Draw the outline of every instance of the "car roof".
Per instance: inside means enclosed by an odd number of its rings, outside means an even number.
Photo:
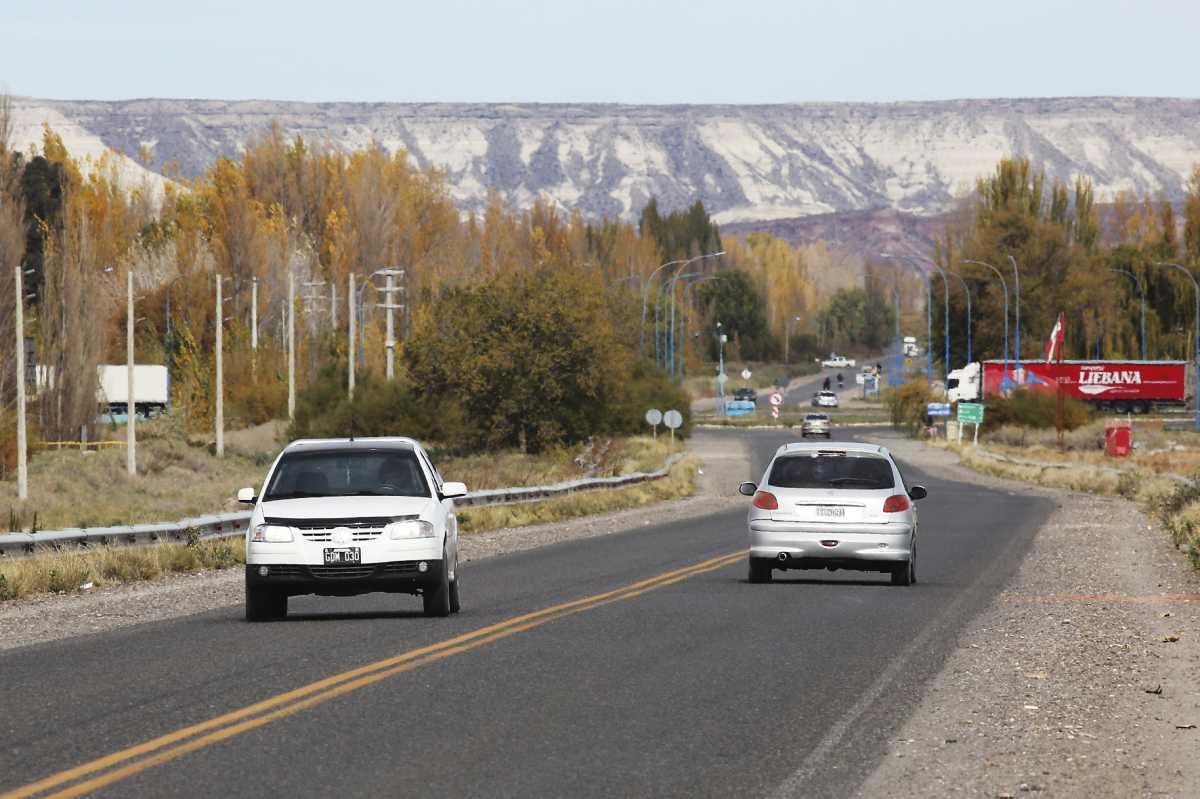
[[[403,437],[364,437],[362,438],[342,438],[300,439],[292,442],[285,447],[284,452],[325,451],[335,451],[376,450],[383,449],[409,451],[416,449],[419,445],[414,439]]]
[[[813,454],[830,451],[839,452],[850,452],[877,455],[889,457],[889,451],[880,445],[856,442],[836,441],[831,441],[820,443],[804,441],[795,441],[780,446],[776,452],[776,457],[786,454]]]

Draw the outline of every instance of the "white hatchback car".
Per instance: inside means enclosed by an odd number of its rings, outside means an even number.
[[[286,616],[289,595],[347,596],[379,591],[422,595],[425,615],[446,616],[459,610],[458,528],[453,499],[467,494],[463,483],[444,482],[423,447],[408,438],[302,439],[288,445],[272,465],[260,495],[252,487],[239,490],[238,501],[255,505],[246,539],[245,614],[251,622],[278,619]]]
[[[916,485],[906,489],[902,475],[887,449],[876,445],[842,442],[818,444],[798,442],[779,447],[760,484],[744,482],[738,492],[754,498],[748,514],[749,542],[749,580],[753,583],[770,582],[774,569],[849,569],[890,573],[894,585],[910,585],[916,581],[917,517],[914,502],[927,496],[926,488]]]

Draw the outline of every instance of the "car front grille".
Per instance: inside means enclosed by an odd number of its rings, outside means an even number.
[[[299,530],[304,539],[315,542],[332,542],[334,529],[345,528],[350,531],[352,542],[366,542],[378,539],[382,534],[383,528],[395,519],[391,517],[370,517],[294,519],[273,517],[268,517],[265,523],[291,527]]]
[[[376,569],[376,564],[367,564],[363,565],[344,565],[312,566],[308,567],[314,577],[320,579],[361,579],[370,576]]]

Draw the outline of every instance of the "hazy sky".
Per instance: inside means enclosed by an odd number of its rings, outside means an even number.
[[[1200,96],[1196,31],[1200,26],[1200,2],[1193,0],[765,0],[401,0],[370,2],[366,0],[0,0],[0,86],[15,94],[62,99],[119,99],[141,97],[388,101],[503,101],[668,103],[846,101],[1083,95]]]

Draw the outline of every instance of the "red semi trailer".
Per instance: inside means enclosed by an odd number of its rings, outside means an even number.
[[[989,360],[981,363],[973,363],[948,375],[948,392],[950,401],[978,401],[1023,388],[1051,392],[1060,384],[1070,397],[1090,404],[1102,411],[1145,413],[1157,406],[1182,406],[1187,400],[1187,363],[1183,361],[1128,361],[1078,360],[1047,363],[1043,361],[1022,362],[1020,370],[1010,361]]]

